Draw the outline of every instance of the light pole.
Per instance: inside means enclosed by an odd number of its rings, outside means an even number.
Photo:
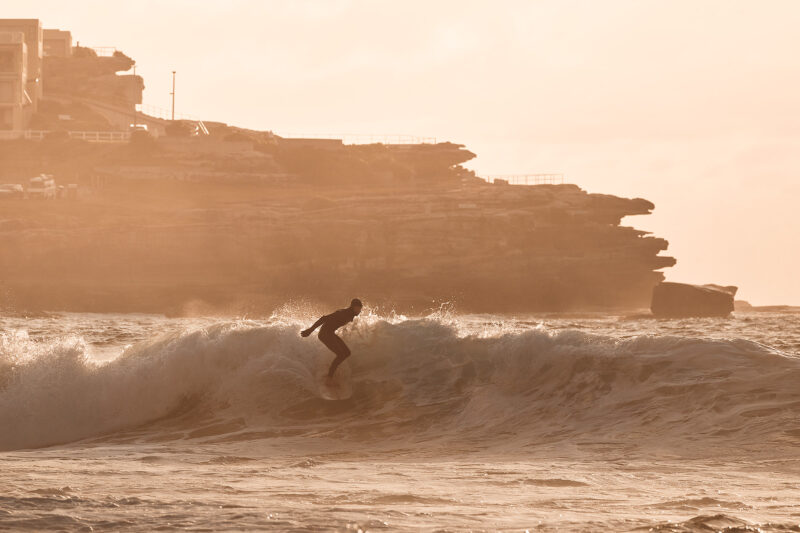
[[[170,93],[172,97],[172,99],[171,120],[174,121],[175,119],[175,79],[176,71],[172,71],[172,92]]]
[[[136,130],[137,122],[137,114],[136,103],[134,100],[133,125],[133,129]],[[133,78],[134,84],[136,81],[136,65],[134,61],[133,68]]]

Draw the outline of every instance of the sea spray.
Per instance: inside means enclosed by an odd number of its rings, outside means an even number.
[[[451,315],[411,319],[367,315],[344,334],[354,353],[347,363],[352,371],[354,396],[337,406],[318,397],[315,369],[332,355],[314,338],[301,339],[297,320],[225,322],[160,336],[127,348],[118,358],[100,365],[90,359],[86,343],[76,336],[40,343],[18,334],[4,334],[0,346],[0,450],[30,448],[110,436],[149,439],[251,439],[285,435],[356,441],[362,446],[406,439],[418,445],[470,440],[484,447],[513,446],[521,449],[543,443],[592,439],[679,447],[688,440],[737,446],[754,438],[779,441],[797,429],[795,412],[800,403],[800,359],[751,341],[643,335],[624,339],[572,330],[553,331],[542,327],[512,330],[497,326],[468,334]]]

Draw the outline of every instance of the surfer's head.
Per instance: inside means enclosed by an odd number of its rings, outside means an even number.
[[[355,313],[357,316],[361,312],[363,305],[360,299],[356,298],[354,298],[351,302],[350,307]]]

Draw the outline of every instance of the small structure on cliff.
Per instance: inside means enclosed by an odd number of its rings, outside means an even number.
[[[43,52],[45,57],[71,57],[73,50],[72,37],[71,32],[57,29],[44,29],[44,41]]]
[[[722,286],[710,284],[704,285],[697,285],[669,282],[662,282],[653,289],[651,305],[651,310],[655,316],[667,318],[694,317],[727,317],[734,309],[734,298],[738,288],[734,286]]]

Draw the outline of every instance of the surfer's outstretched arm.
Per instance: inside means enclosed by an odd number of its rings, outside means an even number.
[[[301,336],[308,337],[311,333],[324,323],[328,319],[330,315],[325,315],[318,320],[309,328],[301,332]]]

